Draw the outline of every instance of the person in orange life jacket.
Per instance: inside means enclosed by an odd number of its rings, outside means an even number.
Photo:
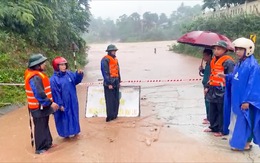
[[[119,90],[121,79],[118,61],[116,58],[117,47],[116,46],[111,44],[107,48],[106,53],[107,51],[107,55],[102,58],[101,63],[101,70],[104,81],[103,83],[106,105],[106,109],[107,115],[106,122],[108,122],[117,118],[118,114],[120,97],[119,96]]]
[[[204,49],[203,52],[203,59],[206,63],[204,70],[202,64],[199,68],[200,72],[201,73],[203,74],[203,78],[202,83],[205,90],[207,84],[209,80],[210,72],[210,62],[212,58],[213,52],[211,49]],[[206,100],[205,95],[204,93],[205,104],[206,110],[206,117],[207,118],[203,119],[203,124],[207,124],[211,123],[209,121],[209,101]]]
[[[206,99],[210,102],[210,106],[209,117],[210,124],[209,128],[208,128],[203,131],[208,132],[215,132],[214,135],[215,136],[219,137],[223,136],[223,111],[224,105],[225,83],[225,79],[217,75],[220,73],[228,74],[232,73],[235,65],[233,58],[229,56],[226,54],[228,50],[227,47],[227,43],[222,40],[212,45],[214,54],[214,56],[211,61],[210,65],[211,69],[211,72],[208,84],[204,90],[206,95]]]
[[[53,95],[53,100],[59,105],[60,109],[54,113],[55,122],[57,131],[59,135],[59,136],[67,138],[76,136],[78,135],[80,131],[79,116],[79,108],[77,94],[76,85],[80,83],[82,80],[84,75],[82,70],[78,70],[75,72],[70,71],[68,68],[68,64],[66,59],[62,57],[57,57],[53,59],[52,63],[54,71],[54,73],[50,79],[52,93]]]
[[[25,87],[27,98],[28,103],[28,107],[30,114],[33,118],[34,126],[34,134],[35,142],[36,154],[40,154],[45,152],[53,146],[52,141],[52,137],[49,128],[49,115],[53,113],[58,109],[58,105],[52,101],[52,97],[49,79],[47,75],[43,72],[46,68],[45,61],[48,59],[41,54],[33,54],[29,59],[28,65],[28,69],[26,69],[24,79],[25,77]]]

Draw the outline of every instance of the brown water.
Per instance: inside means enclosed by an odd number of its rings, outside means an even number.
[[[205,116],[205,109],[203,103],[203,99],[201,81],[195,82],[150,83],[137,83],[134,85],[141,85],[141,117],[135,118],[120,118],[107,124],[104,118],[84,118],[87,89],[85,85],[78,86],[78,91],[80,106],[80,113],[81,133],[79,138],[66,140],[61,138],[57,135],[52,116],[50,120],[51,129],[54,141],[58,146],[52,149],[45,154],[41,155],[35,155],[34,150],[30,145],[30,136],[28,112],[26,108],[22,108],[0,117],[0,161],[3,162],[249,162],[260,162],[260,154],[259,149],[256,145],[251,152],[240,153],[231,151],[228,145],[228,140],[220,138],[216,138],[210,134],[202,132],[207,126],[201,124],[202,120]],[[199,78],[198,73],[198,67],[200,63],[200,59],[198,59],[169,52],[167,45],[173,44],[173,40],[164,42],[128,43],[119,43],[115,45],[119,48],[117,54],[120,65],[122,81],[133,80],[162,79],[180,79]],[[88,57],[89,63],[85,68],[85,75],[84,82],[96,82],[102,78],[100,71],[100,60],[105,54],[105,50],[108,44],[92,44]],[[154,48],[158,50],[154,55]],[[122,83],[126,85],[129,83]]]

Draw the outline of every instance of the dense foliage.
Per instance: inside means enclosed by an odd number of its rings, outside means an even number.
[[[82,33],[87,31],[89,24],[89,18],[90,14],[89,11],[88,0],[10,0],[0,1],[0,83],[23,83],[23,73],[27,66],[27,61],[31,53],[42,53],[48,57],[50,61],[58,55],[65,56],[72,64],[73,58],[71,47],[72,42],[74,42],[78,45],[79,49],[77,53],[78,62],[82,65],[85,65],[86,61],[86,56],[85,52],[87,47],[85,42],[82,38]],[[0,86],[0,106],[8,103],[23,102],[25,99],[25,94],[22,86],[15,87],[13,86]],[[51,75],[52,69],[49,63],[48,70],[48,74]]]
[[[181,34],[181,23],[191,21],[194,17],[202,14],[200,5],[193,6],[195,7],[186,6],[183,4],[178,7],[177,11],[173,11],[169,18],[165,13],[159,15],[156,13],[146,12],[142,15],[135,12],[130,15],[125,14],[121,16],[115,21],[108,19],[103,20],[102,18],[91,18],[91,24],[89,30],[89,34],[86,35],[86,39],[90,42],[96,42],[119,41],[123,42],[144,41],[151,41],[168,40],[172,40],[178,38]]]
[[[217,10],[215,9],[222,8],[229,8],[230,6],[234,6],[238,5],[243,4],[246,2],[250,2],[255,1],[257,0],[203,0],[204,4],[203,4],[202,8],[205,9],[207,8]]]

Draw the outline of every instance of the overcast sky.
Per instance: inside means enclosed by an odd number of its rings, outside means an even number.
[[[113,20],[115,20],[120,16],[124,14],[128,15],[128,16],[134,12],[138,12],[141,16],[144,12],[148,11],[159,14],[164,13],[168,16],[170,16],[172,12],[172,11],[176,11],[177,9],[181,4],[183,2],[185,6],[193,6],[197,4],[198,4],[202,5],[203,1],[204,0],[92,0],[89,2],[90,6],[90,10],[92,14],[95,18],[100,17],[104,19],[109,18]]]

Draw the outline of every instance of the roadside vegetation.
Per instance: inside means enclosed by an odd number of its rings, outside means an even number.
[[[76,42],[80,50],[76,53],[79,65],[86,65],[86,56],[85,52],[87,47],[86,43],[81,36],[87,29],[89,25],[89,16],[90,16],[88,4],[88,0],[72,0],[68,1],[58,0],[9,0],[0,2],[0,83],[23,83],[24,72],[27,67],[27,62],[31,53],[41,53],[47,56],[49,63],[58,55],[66,57],[71,64],[73,61],[73,57],[71,47],[72,42]],[[0,86],[0,107],[11,104],[24,103],[26,99],[23,86]],[[48,65],[48,75],[52,74],[52,69],[51,64]]]

